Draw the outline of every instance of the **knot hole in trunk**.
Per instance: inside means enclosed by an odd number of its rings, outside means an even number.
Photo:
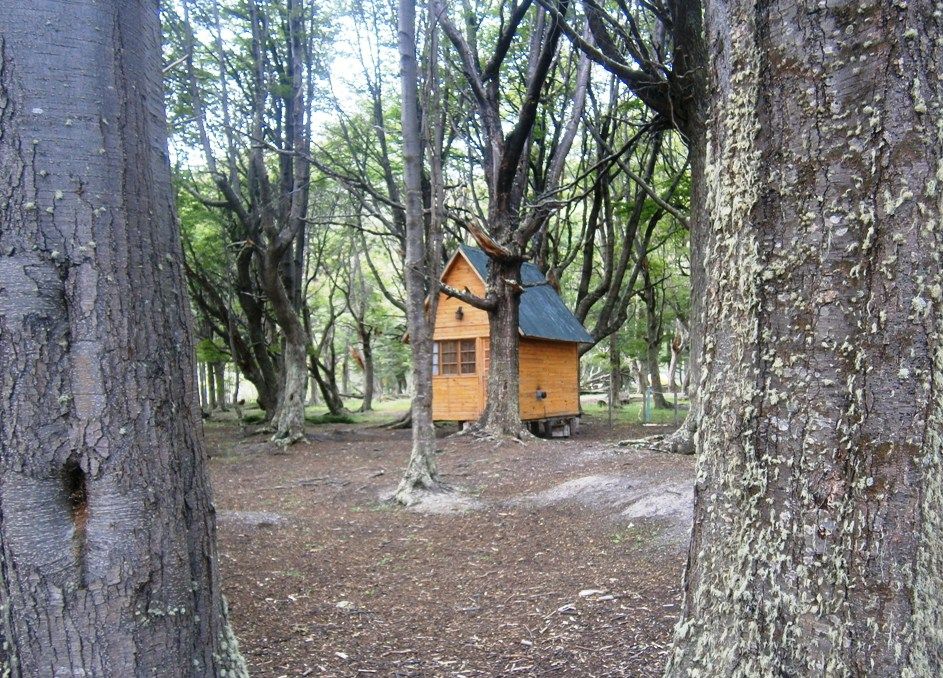
[[[63,466],[62,473],[63,490],[67,504],[70,510],[73,527],[73,546],[76,559],[81,572],[84,564],[83,559],[85,549],[86,533],[86,528],[88,517],[88,497],[85,473],[76,460],[70,458]]]

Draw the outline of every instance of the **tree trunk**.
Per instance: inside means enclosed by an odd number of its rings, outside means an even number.
[[[313,358],[309,373],[316,383],[326,406],[331,414],[341,414],[347,412],[343,399],[337,386],[336,377],[336,372],[327,369],[322,370]]]
[[[646,353],[645,360],[653,395],[653,401],[654,407],[664,409],[671,407],[665,398],[663,386],[661,381],[659,352],[662,336],[660,315],[655,291],[647,267],[643,271],[645,287],[642,293],[646,306],[647,319],[646,330]]]
[[[283,335],[283,348],[280,385],[276,407],[271,422],[273,434],[271,440],[280,446],[290,445],[304,438],[304,412],[307,381],[307,356],[308,339],[307,334],[292,304],[279,271],[281,257],[275,248],[269,246],[263,254],[262,284],[271,303],[276,320]]]
[[[681,367],[681,360],[683,351],[686,346],[686,342],[687,330],[680,321],[676,317],[675,324],[675,331],[670,346],[669,382],[672,393],[677,393],[679,389],[679,374]]]
[[[621,353],[618,341],[618,332],[614,332],[609,339],[610,390],[609,394],[610,402],[613,408],[617,408],[621,407],[622,378],[622,372]]]
[[[206,364],[200,361],[197,365],[197,379],[199,395],[199,402],[201,409],[206,409],[208,406],[208,396],[206,370]]]
[[[375,376],[374,373],[374,362],[371,338],[371,332],[362,332],[361,337],[362,349],[364,365],[363,374],[363,399],[360,411],[363,412],[372,411],[373,407],[374,387]]]
[[[346,394],[351,393],[350,382],[350,346],[349,341],[345,341],[343,355],[341,377],[341,391]]]
[[[411,348],[410,357],[414,391],[411,410],[412,446],[409,462],[395,494],[396,500],[405,505],[416,503],[419,492],[438,489],[439,483],[435,454],[436,439],[432,413],[432,347],[434,304],[427,314],[425,303],[427,292],[426,273],[437,277],[438,271],[434,264],[435,248],[429,246],[424,227],[421,178],[422,164],[415,35],[415,0],[399,0],[398,25],[398,43],[401,65],[401,110],[405,189],[407,320]],[[433,218],[430,233],[436,228],[437,220]]]
[[[203,363],[203,369],[206,377],[207,409],[210,412],[217,409],[217,391],[216,380],[215,365],[211,363]]]
[[[646,367],[646,363],[642,360],[637,358],[633,362],[634,367],[638,384],[638,389],[644,398],[649,384],[648,381],[648,372]]]
[[[197,399],[191,319],[186,302],[179,235],[173,215],[161,82],[160,31],[156,1],[106,0],[94,3],[39,0],[30,3],[6,2],[0,15],[0,286],[0,500],[1,607],[0,659],[5,673],[17,676],[247,675],[228,624],[217,569],[214,522]]]
[[[943,28],[934,3],[797,3],[789,1],[708,0],[706,13],[715,97],[711,129],[706,305],[694,528],[685,578],[685,601],[668,675],[817,675],[934,676],[943,673],[943,457],[940,450],[943,431],[943,346],[941,340],[940,194]]]
[[[309,379],[309,392],[308,403],[310,406],[314,406],[318,405],[320,401],[319,392],[319,386],[316,380],[313,377]]]
[[[265,331],[265,312],[260,299],[262,290],[257,289],[252,263],[253,257],[257,256],[250,247],[245,247],[236,258],[236,278],[237,292],[241,307],[246,317],[246,323],[253,356],[258,368],[259,379],[251,380],[258,393],[258,405],[266,412],[266,417],[270,419],[274,414],[278,398],[278,375],[268,350],[269,344]],[[247,377],[251,379],[251,371],[244,371]]]
[[[225,375],[225,363],[221,362],[218,362],[213,365],[215,372],[216,394],[216,400],[218,409],[225,411],[228,409],[227,405]]]
[[[491,258],[489,265],[488,286],[496,301],[495,307],[489,312],[490,330],[490,362],[488,378],[486,407],[477,424],[481,431],[499,437],[520,437],[523,431],[520,415],[519,374],[519,316],[521,289],[521,263],[507,263]]]

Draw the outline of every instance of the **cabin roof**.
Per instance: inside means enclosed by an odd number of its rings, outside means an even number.
[[[531,263],[524,262],[521,273],[524,290],[521,296],[519,326],[522,336],[552,340],[582,343],[592,343],[593,339],[546,279],[537,266]],[[462,244],[458,249],[464,257],[472,266],[482,281],[486,281],[490,259],[483,251],[477,248]]]

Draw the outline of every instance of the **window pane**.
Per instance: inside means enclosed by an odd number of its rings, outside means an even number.
[[[468,374],[475,373],[476,369],[476,361],[475,340],[461,340],[461,372],[464,374]]]
[[[433,342],[432,367],[432,372],[433,376],[439,375],[439,351],[440,349],[439,342]]]
[[[459,352],[458,341],[452,341],[445,341],[441,342],[441,374],[459,374]]]

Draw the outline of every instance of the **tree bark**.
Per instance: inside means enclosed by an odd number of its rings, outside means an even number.
[[[656,292],[646,265],[643,269],[644,288],[642,294],[646,307],[646,350],[645,361],[653,394],[653,403],[655,408],[666,409],[671,407],[665,399],[660,370],[660,348],[662,336],[662,329],[661,310],[658,306]]]
[[[196,391],[192,325],[184,290],[180,240],[173,214],[161,81],[160,29],[156,2],[145,0],[82,2],[39,0],[29,3],[6,2],[0,16],[0,287],[0,479],[0,605],[2,609],[0,656],[4,673],[21,676],[247,675],[227,621],[216,562],[215,529]]]
[[[488,288],[496,302],[494,310],[489,312],[490,328],[490,363],[489,367],[486,405],[477,425],[484,432],[499,437],[519,437],[523,431],[520,414],[519,373],[519,319],[521,288],[521,263],[508,263],[492,258],[489,265]]]
[[[685,577],[685,602],[667,675],[940,675],[943,670],[943,597],[943,399],[943,345],[941,341],[941,204],[943,27],[934,2],[842,3],[707,0],[713,101],[708,170],[710,221],[706,243],[707,278],[700,400],[704,413],[697,433],[698,461],[694,526]]]
[[[197,377],[199,402],[201,409],[207,409],[209,400],[208,396],[206,370],[206,364],[200,361],[197,365]]]
[[[211,363],[203,363],[203,370],[206,377],[207,407],[207,411],[212,411],[217,409],[217,391],[215,365]]]
[[[215,373],[216,395],[216,404],[217,408],[224,411],[228,409],[227,405],[225,375],[225,363],[221,362],[213,363],[213,368]]]
[[[644,397],[646,393],[649,384],[648,381],[648,371],[646,367],[646,363],[637,358],[633,362],[639,391]]]
[[[677,393],[679,389],[679,375],[681,368],[681,361],[683,352],[687,344],[688,330],[677,317],[675,320],[675,331],[670,346],[671,354],[669,368],[669,380],[670,388],[673,393]]]
[[[622,377],[622,363],[618,332],[614,332],[609,339],[610,390],[609,395],[611,406],[616,409],[621,407]]]
[[[361,342],[364,366],[363,371],[363,398],[360,410],[362,412],[372,411],[375,386],[375,368],[372,343],[372,332],[361,332]]]
[[[413,387],[411,414],[412,448],[406,469],[395,494],[396,501],[405,505],[417,503],[420,492],[437,490],[440,486],[435,456],[436,439],[432,413],[432,344],[435,303],[426,311],[427,285],[438,278],[436,238],[434,232],[438,226],[437,219],[433,218],[427,235],[423,218],[422,187],[422,150],[419,111],[415,24],[415,0],[399,0],[398,27],[398,44],[401,67],[400,79],[402,101],[401,112],[405,189],[405,204],[407,319],[411,348],[410,359]]]

